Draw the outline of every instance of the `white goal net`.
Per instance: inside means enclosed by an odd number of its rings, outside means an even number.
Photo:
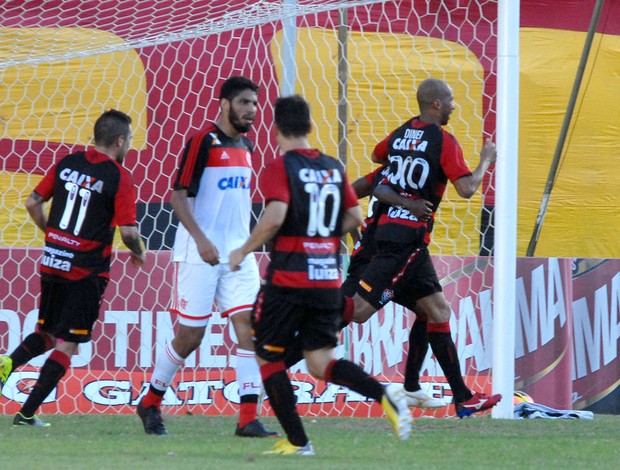
[[[414,91],[422,80],[431,76],[447,80],[453,86],[457,105],[448,129],[458,137],[471,168],[476,167],[484,136],[494,135],[495,119],[497,1],[485,0],[389,0],[121,0],[101,2],[28,2],[7,1],[0,5],[0,260],[0,354],[10,353],[35,327],[39,290],[37,266],[44,239],[29,219],[22,203],[52,164],[66,154],[89,145],[94,121],[106,109],[115,108],[131,114],[135,136],[126,161],[138,190],[140,229],[149,250],[148,267],[137,273],[117,242],[110,285],[92,341],[73,358],[71,371],[43,405],[44,413],[99,412],[130,413],[148,384],[150,374],[166,340],[171,338],[175,319],[168,311],[171,287],[170,250],[176,225],[168,203],[180,152],[188,137],[218,116],[217,92],[223,80],[232,75],[246,75],[259,84],[260,118],[249,136],[256,144],[254,167],[256,174],[277,154],[271,126],[273,103],[279,94],[294,91],[304,95],[312,106],[314,125],[312,144],[346,162],[351,181],[373,170],[370,155],[376,143],[418,111]],[[486,256],[492,247],[493,184],[486,180],[482,192],[466,202],[450,187],[437,217],[431,250],[453,312],[452,327],[467,383],[477,390],[490,391],[491,281]],[[235,338],[231,326],[215,315],[202,346],[189,358],[163,401],[166,413],[234,414],[238,400],[234,369]],[[362,364],[367,371],[384,379],[402,382],[412,313],[392,305],[363,325],[347,327],[338,353]],[[303,413],[374,416],[382,411],[339,387],[319,385],[306,374],[303,364],[293,371]],[[0,412],[13,414],[24,400],[43,360],[39,357],[13,374],[2,391]],[[421,374],[424,389],[450,403],[450,391],[430,351]],[[255,219],[263,205],[260,187],[252,188]],[[439,418],[454,413],[448,408],[434,412]],[[267,255],[257,254],[263,264]]]

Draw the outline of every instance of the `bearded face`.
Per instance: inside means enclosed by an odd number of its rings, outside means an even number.
[[[128,137],[123,137],[120,147],[117,154],[115,158],[118,163],[122,164],[130,148],[131,143],[133,136],[130,129]]]
[[[257,107],[257,94],[250,90],[245,90],[233,98],[228,109],[228,120],[235,130],[240,133],[246,133],[250,131],[256,115]]]

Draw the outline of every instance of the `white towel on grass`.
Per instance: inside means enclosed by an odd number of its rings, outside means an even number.
[[[514,406],[514,419],[534,419],[538,418],[547,419],[593,419],[594,416],[592,412],[588,411],[568,410],[561,410],[555,409],[539,404],[535,403],[521,402]]]

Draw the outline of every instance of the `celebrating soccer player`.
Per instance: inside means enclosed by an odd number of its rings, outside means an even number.
[[[434,217],[440,203],[448,181],[452,182],[461,197],[469,198],[476,192],[489,166],[496,161],[496,146],[488,139],[483,146],[479,164],[472,173],[467,166],[461,148],[455,137],[443,129],[455,108],[453,91],[445,81],[430,78],[423,81],[416,92],[420,113],[395,130],[374,148],[373,157],[374,162],[389,164],[389,172],[373,194],[386,205],[379,218],[375,236],[377,253],[361,275],[354,296],[346,298],[344,319],[363,322],[399,294],[400,302],[426,317],[429,343],[452,389],[456,414],[461,418],[492,407],[501,399],[501,395],[488,396],[481,393],[472,393],[463,381],[457,351],[451,336],[449,320],[451,313],[450,306],[444,295],[428,250]]]

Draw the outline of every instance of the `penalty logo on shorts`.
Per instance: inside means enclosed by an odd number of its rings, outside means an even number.
[[[384,305],[388,303],[393,299],[394,295],[394,291],[390,289],[385,289],[382,294],[381,299],[381,304]]]

